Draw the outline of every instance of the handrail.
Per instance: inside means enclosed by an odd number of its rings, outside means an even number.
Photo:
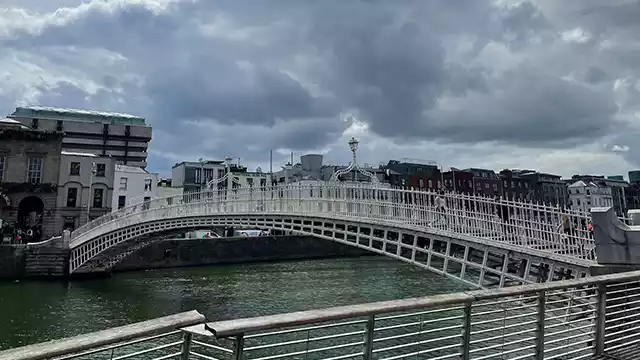
[[[510,297],[546,291],[550,291],[571,288],[640,279],[640,271],[631,271],[633,272],[620,273],[575,279],[486,290],[469,291],[431,296],[344,306],[248,318],[205,323],[205,328],[218,338],[224,338],[257,331],[319,323],[330,321],[350,319],[372,315],[438,307],[445,305],[462,304],[505,297]]]
[[[48,359],[58,356],[75,353],[142,337],[179,328],[197,324],[206,321],[205,316],[194,310],[185,312],[145,321],[104,330],[56,340],[0,351],[0,360],[35,360]]]

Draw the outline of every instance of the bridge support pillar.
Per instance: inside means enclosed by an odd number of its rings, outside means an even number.
[[[62,234],[62,248],[67,249],[71,248],[70,247],[71,234],[70,231],[65,229]]]
[[[640,226],[629,226],[621,222],[617,217],[612,207],[596,207],[591,210],[597,260],[599,265],[618,267],[636,266],[640,265]]]
[[[636,225],[628,226],[620,221],[611,207],[605,208],[599,207],[591,209],[598,265],[590,267],[591,275],[603,275],[631,271],[640,269],[640,226]],[[624,324],[631,315],[633,320],[637,319],[637,306],[627,303],[637,299],[640,294],[640,288],[637,283],[624,283],[622,284],[610,284],[606,287],[602,287],[598,289],[599,310],[597,322],[601,329],[596,328],[598,334],[596,346],[597,351],[602,351],[603,347],[602,341],[604,337],[613,332],[625,330],[625,335],[636,334],[640,331]],[[619,315],[614,315],[613,318],[608,319],[606,325],[602,323],[608,307],[615,307],[615,310],[628,310],[621,319]],[[633,216],[632,223],[637,224],[640,220],[640,216]],[[615,292],[612,299],[607,301],[607,293]],[[615,346],[618,342],[613,342],[607,346]]]

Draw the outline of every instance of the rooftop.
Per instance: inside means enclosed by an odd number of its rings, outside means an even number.
[[[140,174],[149,174],[147,171],[141,168],[132,166],[117,164],[116,163],[115,170],[117,172],[137,173]]]
[[[189,166],[193,166],[214,165],[223,165],[225,161],[221,160],[207,160],[202,162],[196,161],[184,161],[174,164],[172,168],[175,168],[182,165]]]
[[[146,126],[145,118],[123,113],[88,110],[65,108],[60,108],[41,106],[27,106],[23,107],[18,107],[10,116],[28,117],[37,116],[44,118],[84,121],[90,121],[109,122],[113,124],[125,124]]]
[[[63,150],[62,152],[61,150],[61,155],[73,156],[90,157],[99,157],[98,155],[90,153],[72,152]]]

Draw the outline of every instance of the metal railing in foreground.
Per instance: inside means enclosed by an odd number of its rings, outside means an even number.
[[[205,316],[195,311],[190,311],[146,321],[63,339],[50,341],[7,350],[0,352],[0,360],[29,360],[52,359],[60,360],[73,359],[146,359],[177,359],[184,354],[188,353],[189,343],[184,341],[183,333],[179,328],[205,322]]]
[[[284,359],[327,360],[360,359],[367,360],[434,359],[514,360],[523,359],[588,359],[594,355],[606,353],[619,357],[640,343],[640,271],[492,290],[473,291],[411,299],[398,300],[208,323],[196,312],[177,314],[174,319],[185,318],[195,325],[181,324],[161,319],[67,339],[0,352],[0,360],[65,359],[144,359],[275,360]],[[159,321],[163,326],[151,325]],[[625,359],[638,359],[633,355]]]
[[[587,359],[598,353],[621,351],[640,342],[640,272],[627,273],[491,290],[474,291],[412,299],[399,300],[211,323],[191,327],[183,330],[192,333],[197,344],[190,349],[195,358],[270,360],[288,359],[325,360],[359,359],[395,360],[406,359],[519,359]],[[213,340],[219,349],[213,349],[205,346]]]

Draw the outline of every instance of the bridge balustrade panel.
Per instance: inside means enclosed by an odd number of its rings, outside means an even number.
[[[224,214],[290,214],[339,219],[355,219],[365,224],[377,224],[410,225],[453,236],[461,235],[502,242],[579,259],[595,260],[594,242],[587,228],[590,214],[535,204],[454,193],[441,193],[408,189],[387,188],[373,185],[347,185],[327,183],[320,185],[293,185],[215,190],[158,199],[125,208],[97,219],[74,231],[71,236],[71,249],[76,248],[93,239],[138,224],[160,220],[167,220],[198,216],[214,216]],[[96,248],[98,252],[117,243],[119,239],[109,239]],[[96,254],[83,254],[85,258]]]

